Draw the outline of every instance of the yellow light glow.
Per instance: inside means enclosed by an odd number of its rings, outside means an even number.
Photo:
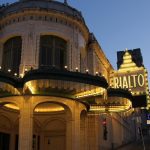
[[[35,94],[36,91],[34,85],[33,86],[32,81],[30,81],[26,83],[25,86],[25,87],[29,89],[32,94]]]
[[[66,69],[69,67],[65,66],[63,67]]]
[[[1,90],[9,92],[15,95],[20,95],[20,91],[19,93],[18,89],[15,88],[11,85],[7,83],[1,82],[0,83],[0,89],[3,89]]]
[[[103,95],[104,91],[104,89],[100,88],[96,88],[91,90],[90,90],[76,94],[76,96],[75,94],[76,98],[81,98],[86,97],[99,95]]]
[[[132,108],[132,104],[130,100],[126,98],[118,97],[108,97],[108,99],[107,100],[99,99],[99,103],[98,101],[97,105],[91,105],[90,107],[90,111],[99,112],[106,112],[104,111],[112,112],[116,112],[127,111],[131,109]]]
[[[43,103],[39,105],[35,108],[34,112],[45,112],[43,113],[47,112],[50,112],[63,111],[65,110],[64,107],[63,107],[60,105],[53,103]]]
[[[17,73],[14,73],[14,76],[17,76]]]
[[[127,106],[108,106],[110,107],[102,106],[90,106],[90,111],[99,112],[107,112],[105,111],[112,112],[119,112],[126,111],[131,109],[131,106],[129,105]]]
[[[5,104],[4,106],[11,109],[18,110],[19,110],[19,107],[14,104]]]
[[[35,112],[53,112],[60,111],[64,111],[64,108],[62,107],[58,108],[37,108],[36,107]]]

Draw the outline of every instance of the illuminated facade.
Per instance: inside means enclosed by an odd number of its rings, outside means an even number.
[[[136,67],[127,51],[124,57],[124,62],[118,71],[115,71],[106,57],[95,37],[89,30],[85,23],[84,19],[79,11],[69,6],[66,2],[62,3],[56,1],[46,0],[21,0],[10,5],[0,7],[0,99],[0,146],[4,150],[61,150],[77,150],[103,150],[118,147],[123,144],[127,143],[136,137],[135,123],[132,118],[133,104],[137,92],[131,91],[133,87],[138,87],[144,94],[148,87],[146,83],[147,77],[145,70],[141,69],[139,76],[131,73],[127,76],[122,75],[118,78],[117,74],[122,73],[122,70],[126,69],[126,63],[130,63],[131,67]],[[139,97],[141,94],[137,94]]]

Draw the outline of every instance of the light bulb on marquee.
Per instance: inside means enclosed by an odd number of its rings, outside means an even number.
[[[77,67],[75,69],[78,73],[78,67]]]
[[[29,69],[25,68],[25,72],[29,71],[27,70]]]
[[[98,75],[98,72],[96,70],[95,74]]]
[[[11,71],[11,69],[8,69],[9,74]]]
[[[65,66],[63,67],[66,69],[69,67]]]

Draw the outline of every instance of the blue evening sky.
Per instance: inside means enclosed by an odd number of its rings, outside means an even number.
[[[76,8],[81,11],[90,30],[90,31],[94,33],[102,48],[108,58],[115,69],[117,60],[116,55],[116,51],[121,50],[125,50],[125,48],[132,49],[137,48],[141,48],[145,66],[148,70],[150,74],[150,0],[68,0],[68,2],[72,7]],[[18,0],[0,0],[0,3],[4,3],[8,2],[11,3],[16,1]],[[62,1],[64,0],[59,0]]]

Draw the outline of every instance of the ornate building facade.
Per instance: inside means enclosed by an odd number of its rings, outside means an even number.
[[[135,122],[132,117],[133,107],[132,108],[133,94],[127,89],[114,87],[113,82],[114,70],[93,34],[91,33],[86,25],[83,17],[79,11],[69,6],[66,2],[62,3],[57,1],[45,0],[20,0],[20,1],[0,8],[0,99],[0,149],[5,150],[80,150],[102,150],[114,148],[133,140],[136,135],[136,127]]]

